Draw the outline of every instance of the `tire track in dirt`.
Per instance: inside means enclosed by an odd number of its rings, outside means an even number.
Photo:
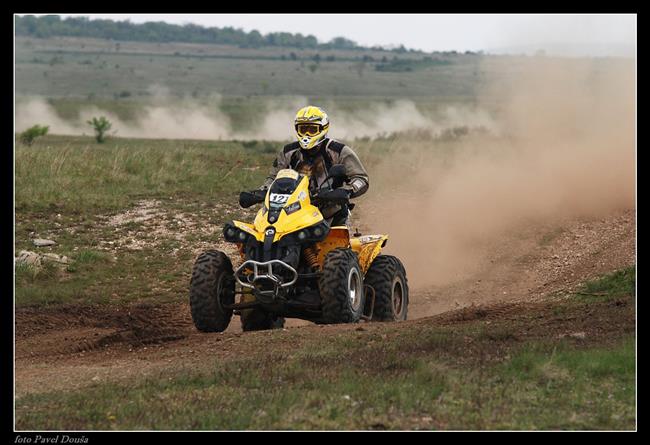
[[[234,317],[226,332],[218,334],[205,334],[197,332],[192,323],[188,303],[82,306],[69,305],[50,308],[17,308],[15,314],[15,347],[16,395],[55,389],[73,388],[96,382],[154,374],[168,368],[190,367],[206,359],[230,360],[242,354],[251,355],[267,353],[270,347],[279,351],[292,349],[310,338],[357,329],[359,325],[317,326],[301,320],[289,320],[285,329],[274,333],[263,332],[241,333],[238,317]],[[522,310],[516,303],[538,301],[555,293],[573,290],[584,281],[635,263],[635,211],[629,210],[596,220],[564,221],[553,226],[537,227],[521,231],[516,237],[506,237],[496,244],[480,270],[452,283],[423,289],[413,287],[408,325],[435,322],[455,322],[488,316],[503,316]],[[363,324],[363,329],[379,330],[394,329],[394,323],[382,324]]]

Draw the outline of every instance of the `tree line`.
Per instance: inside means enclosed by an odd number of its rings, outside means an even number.
[[[87,17],[71,17],[63,19],[56,15],[39,16],[27,15],[15,17],[15,35],[43,38],[54,36],[62,36],[83,37],[129,41],[202,43],[235,45],[246,48],[253,48],[265,46],[272,46],[313,49],[383,50],[379,47],[367,48],[358,45],[353,41],[343,37],[336,37],[326,43],[319,43],[316,37],[312,35],[305,36],[299,33],[275,32],[263,35],[256,30],[248,32],[230,27],[205,27],[193,24],[177,25],[161,22],[148,22],[141,24],[135,24],[128,21],[115,21],[107,19],[97,19],[91,20]],[[406,52],[406,48],[402,46],[391,51]]]

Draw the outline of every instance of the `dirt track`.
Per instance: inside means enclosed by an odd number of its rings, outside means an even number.
[[[15,355],[16,397],[31,393],[80,387],[103,381],[111,381],[159,374],[168,369],[191,368],[208,357],[226,360],[245,354],[249,356],[272,348],[288,350],[314,337],[358,329],[360,325],[317,326],[297,320],[290,320],[285,331],[241,334],[238,319],[234,317],[227,332],[220,334],[203,334],[196,331],[190,318],[188,304],[79,307],[69,306],[50,310],[23,308],[16,310]],[[495,244],[479,270],[447,285],[420,289],[412,282],[408,324],[453,322],[453,317],[435,315],[451,310],[480,304],[495,308],[492,315],[526,310],[526,306],[549,296],[574,289],[584,281],[635,263],[635,242],[636,228],[634,211],[623,211],[598,220],[564,221],[555,226],[530,228]],[[395,324],[371,324],[364,328],[373,330],[392,329]]]

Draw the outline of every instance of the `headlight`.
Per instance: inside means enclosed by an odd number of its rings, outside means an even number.
[[[327,222],[323,221],[311,227],[304,228],[291,234],[291,236],[284,237],[281,241],[287,243],[296,242],[300,243],[319,242],[323,240],[326,236],[329,231],[329,227]]]
[[[224,228],[223,232],[225,240],[229,242],[240,243],[244,243],[252,235],[247,232],[242,230],[235,226],[231,223],[227,223]]]
[[[315,241],[322,241],[325,237],[329,231],[329,226],[326,221],[322,221],[322,222],[316,225],[309,228],[309,239]]]
[[[232,227],[228,227],[224,232],[225,238],[228,240],[230,240],[234,239],[237,233],[236,229]]]

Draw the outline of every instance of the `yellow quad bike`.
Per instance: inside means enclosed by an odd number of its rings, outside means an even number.
[[[379,254],[387,241],[387,235],[350,236],[347,226],[330,226],[314,203],[332,203],[351,208],[346,194],[332,193],[345,177],[344,165],[335,165],[329,172],[328,178],[315,195],[309,195],[309,177],[290,169],[281,170],[267,191],[244,192],[240,193],[240,205],[246,208],[258,203],[264,203],[252,224],[236,221],[226,223],[223,232],[226,241],[237,244],[243,262],[235,270],[227,254],[217,250],[204,251],[195,261],[190,286],[191,315],[197,329],[204,332],[221,332],[227,328],[234,313],[240,315],[243,331],[251,331],[283,327],[285,318],[299,318],[321,324],[338,323],[354,323],[360,320],[397,321],[406,319],[409,298],[405,268],[397,257]]]

